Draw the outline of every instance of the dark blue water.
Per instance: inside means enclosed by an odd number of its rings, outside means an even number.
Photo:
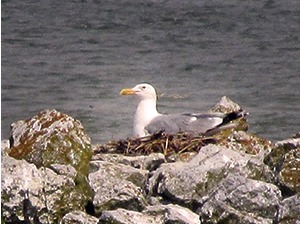
[[[10,130],[10,124],[18,120],[29,118],[41,110],[54,108],[68,114],[82,122],[91,138],[93,143],[105,142],[111,139],[124,138],[131,135],[133,114],[136,104],[132,97],[119,96],[119,90],[146,81],[156,87],[159,95],[159,111],[163,113],[194,111],[206,111],[219,101],[222,96],[226,95],[250,112],[249,120],[251,132],[273,140],[280,140],[289,137],[300,130],[300,4],[298,0],[290,1],[210,1],[91,1],[56,1],[11,1],[2,1],[2,24],[1,129],[2,139],[8,139]]]

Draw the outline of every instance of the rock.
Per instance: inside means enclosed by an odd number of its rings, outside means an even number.
[[[7,151],[9,148],[9,140],[1,140],[1,156],[6,155],[7,155]]]
[[[186,163],[178,162],[166,164],[162,164],[157,170],[152,173],[147,186],[149,194],[162,196],[165,199],[167,199],[173,203],[183,204],[192,209],[197,205],[201,205],[204,200],[203,198],[208,194],[210,190],[223,180],[230,173],[237,173],[242,174],[246,177],[264,180],[267,181],[272,181],[273,175],[267,166],[262,163],[262,160],[255,156],[239,152],[222,146],[210,145],[203,147],[196,157]]]
[[[72,177],[58,174],[48,168],[44,167],[37,168],[34,164],[30,164],[24,160],[17,160],[8,156],[4,156],[2,159],[1,193],[2,213],[4,221],[8,223],[18,223],[22,222],[29,223],[58,223],[64,215],[64,214],[73,210],[84,210],[87,197],[84,193],[79,191]]]
[[[90,186],[95,194],[94,196],[93,203],[96,211],[96,215],[99,215],[100,211],[105,210],[113,210],[119,208],[123,208],[131,210],[141,211],[145,207],[146,203],[144,195],[144,190],[146,183],[148,175],[148,171],[134,168],[130,166],[100,161],[91,161],[91,172],[88,177]]]
[[[270,168],[274,172],[276,179],[276,184],[281,186],[284,196],[288,196],[292,195],[297,192],[300,193],[300,138],[294,138],[288,139],[283,141],[277,142],[271,152],[265,157],[264,161]]]
[[[168,224],[199,224],[200,222],[199,217],[200,216],[188,209],[180,206],[172,204],[167,204],[169,205],[162,205],[150,206],[146,208],[147,209],[143,211],[144,214],[151,215],[155,217],[159,217],[161,218],[161,222],[159,223]]]
[[[294,138],[298,138],[296,139],[300,138],[300,131],[296,133],[291,137]]]
[[[277,142],[275,145],[276,149],[277,148],[281,147],[288,150],[289,149],[293,149],[300,148],[300,137],[298,138],[293,138]]]
[[[282,207],[280,208],[279,219],[279,223],[292,224],[300,224],[300,193],[298,193],[295,195],[290,197],[283,200],[282,203]]]
[[[8,156],[2,156],[1,171],[1,197],[2,217],[6,223],[19,223],[23,222],[32,223],[40,222],[38,216],[38,212],[45,208],[46,208],[45,204],[42,199],[36,196],[40,196],[43,192],[43,184],[41,179],[41,175],[39,171],[34,164],[30,164],[23,160],[16,160]],[[23,209],[25,204],[29,205],[29,203],[38,209],[32,209],[30,215]]]
[[[226,96],[223,96],[220,101],[220,102],[215,105],[210,111],[212,112],[216,112],[227,113],[234,112],[242,110],[242,109],[238,104],[234,102]],[[226,129],[222,131],[217,133],[217,136],[222,137],[222,136],[225,137],[229,136],[233,131],[247,131],[249,126],[246,118],[246,114],[247,116],[248,114],[245,110],[244,113],[245,116],[244,116],[238,119],[236,119],[230,122],[232,124],[234,124],[234,127],[230,129]]]
[[[168,205],[148,206],[144,211],[140,212],[133,211],[122,209],[113,210],[109,211],[103,211],[99,219],[99,223],[118,223],[125,224],[129,223],[134,224],[172,224],[176,223],[183,224],[200,224],[199,216],[188,209],[177,205],[169,204]]]
[[[92,199],[92,193],[87,181],[87,176],[89,169],[89,162],[92,156],[92,152],[90,140],[80,122],[65,114],[52,110],[45,110],[29,119],[16,122],[12,126],[10,141],[10,148],[5,150],[8,155],[16,159],[23,159],[44,171],[37,177],[44,176],[41,182],[44,182],[41,190],[48,190],[57,194],[55,195],[49,195],[58,198],[52,200],[51,196],[49,202],[53,201],[54,206],[48,204],[46,209],[53,210],[53,218],[50,216],[51,221],[58,221],[69,209],[83,209],[87,203]],[[69,205],[66,210],[60,207],[65,200]],[[39,201],[44,201],[40,192]],[[42,220],[47,222],[48,219],[45,216]],[[38,194],[29,192],[29,196]],[[6,176],[11,176],[8,169]],[[23,174],[23,170],[20,168],[20,174]],[[23,187],[17,187],[23,190]],[[31,182],[26,180],[23,182]],[[42,205],[45,209],[45,204]],[[50,171],[46,167],[51,169]],[[57,183],[57,186],[53,185]]]
[[[144,214],[140,212],[129,210],[124,209],[120,208],[122,209],[118,209],[110,211],[103,211],[98,222],[98,223],[115,224],[157,224],[160,222],[160,218],[147,215]]]
[[[105,147],[91,148],[90,140],[80,122],[65,114],[52,110],[46,110],[31,118],[13,124],[11,133],[10,144],[5,140],[1,142],[2,155],[1,172],[1,203],[2,222],[9,223],[127,223],[211,223],[299,223],[300,202],[299,198],[300,188],[300,144],[299,133],[290,139],[278,142],[275,145],[266,139],[244,132],[246,120],[237,120],[237,129],[229,129],[211,137],[189,137],[184,134],[168,136],[161,133],[147,139],[129,139],[111,142]],[[222,112],[238,110],[239,106],[224,97],[213,110]],[[118,148],[109,148],[115,144]],[[181,140],[186,141],[181,146]],[[169,151],[172,146],[175,151]]]
[[[45,110],[29,119],[16,122],[12,126],[10,141],[10,149],[8,154],[12,157],[18,159],[24,159],[29,162],[34,164],[38,167],[44,166],[47,167],[52,164],[58,164],[71,165],[82,174],[86,175],[88,171],[88,163],[92,156],[92,152],[90,140],[80,122],[65,114],[58,112],[55,110]]]
[[[220,101],[220,102],[215,105],[211,110],[213,112],[218,112],[227,113],[240,110],[241,108],[238,104],[234,102],[226,96],[223,96]]]
[[[62,218],[61,223],[64,224],[97,224],[97,223],[99,219],[90,215],[87,214],[81,211],[73,211],[69,213],[68,213]]]
[[[277,217],[281,199],[281,193],[278,187],[272,184],[247,178],[242,175],[233,174],[229,174],[221,183],[217,185],[210,191],[208,199],[205,202],[202,207],[198,209],[202,224],[203,223],[234,223],[238,224],[243,223],[272,223],[275,218]]]
[[[131,166],[135,168],[140,169],[152,171],[158,168],[161,164],[165,162],[165,157],[163,154],[159,153],[153,153],[149,155],[135,156],[136,157],[131,156],[127,156],[120,154],[103,154],[99,153],[101,154],[97,154],[92,157],[92,160],[98,160],[110,162],[114,163],[118,163]]]
[[[77,174],[77,172],[74,167],[73,167],[69,165],[53,164],[52,164],[48,167],[56,173],[60,175],[65,175],[74,179],[76,178]]]
[[[270,141],[258,136],[253,134],[249,134],[243,131],[238,131],[232,133],[224,139],[223,140],[220,144],[225,146],[231,149],[249,154],[256,155],[260,155],[258,156],[262,158],[271,151],[274,146],[273,145]]]

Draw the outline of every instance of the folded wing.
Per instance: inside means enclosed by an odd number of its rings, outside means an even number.
[[[224,114],[226,113],[190,113],[178,114],[160,115],[154,118],[145,128],[145,129],[148,134],[152,134],[156,132],[163,131],[170,134],[172,133],[176,133],[180,131],[191,133],[208,134],[212,134],[224,129],[227,129],[235,126],[235,124],[228,124],[232,121],[238,118],[246,116],[248,114],[244,110],[240,110],[235,112]]]

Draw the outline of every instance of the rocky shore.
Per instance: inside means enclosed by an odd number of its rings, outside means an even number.
[[[106,144],[92,146],[89,138],[80,122],[70,116],[55,110],[45,110],[29,119],[16,122],[12,126],[10,140],[3,140],[1,144],[1,215],[3,223],[194,223],[300,223],[300,132],[289,139],[274,143],[261,137],[247,133],[247,121],[237,121],[238,127],[211,137],[192,137],[186,134],[177,134],[171,135],[160,133],[144,139],[131,139],[112,141]],[[229,111],[239,106],[225,97],[211,110],[216,111]]]

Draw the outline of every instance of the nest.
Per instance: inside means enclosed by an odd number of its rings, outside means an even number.
[[[201,135],[193,136],[193,135],[181,132],[176,134],[168,134],[162,131],[160,131],[150,136],[139,138],[128,138],[124,140],[111,141],[103,145],[99,145],[94,148],[94,154],[103,153],[115,153],[127,155],[131,156],[142,155],[148,155],[152,153],[162,153],[167,157],[171,155],[180,155],[187,152],[198,152],[204,146],[212,143],[214,144],[218,141],[213,137],[209,137]]]
[[[167,161],[175,161],[178,159],[185,161],[189,160],[194,154],[192,153],[198,153],[203,146],[210,144],[226,144],[228,141],[228,137],[235,131],[246,131],[248,128],[248,124],[245,118],[240,118],[234,121],[235,127],[229,129],[225,129],[216,133],[211,136],[200,134],[193,134],[184,132],[180,132],[175,134],[168,134],[163,131],[157,132],[152,135],[140,138],[129,138],[121,140],[107,142],[109,143],[94,146],[94,154],[105,153],[110,153],[123,154],[129,156],[148,155],[152,153],[163,153]]]

